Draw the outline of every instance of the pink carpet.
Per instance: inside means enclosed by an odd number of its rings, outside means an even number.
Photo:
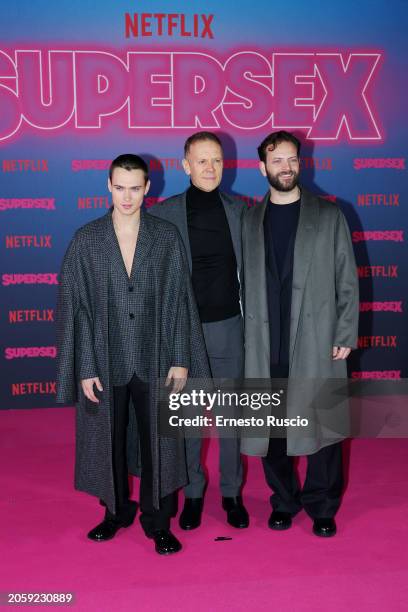
[[[348,487],[337,519],[338,535],[331,539],[318,538],[311,533],[311,520],[303,513],[297,516],[291,530],[279,533],[269,530],[266,524],[270,511],[266,489],[259,459],[250,459],[244,497],[252,521],[249,530],[236,531],[225,523],[217,486],[217,443],[212,440],[207,458],[210,480],[202,526],[194,532],[182,532],[174,521],[173,530],[183,543],[183,552],[170,557],[159,557],[154,551],[152,543],[144,537],[138,522],[128,529],[120,531],[114,540],[102,544],[87,541],[86,532],[102,518],[102,510],[95,499],[73,490],[74,414],[72,409],[0,411],[1,519],[1,559],[0,592],[75,592],[75,603],[71,608],[83,611],[170,610],[199,612],[225,610],[325,611],[408,610],[408,441],[399,439],[357,440],[348,445],[349,463]],[[216,536],[231,536],[233,540],[214,542]],[[50,609],[42,605],[30,609]],[[305,470],[301,460],[300,473]]]

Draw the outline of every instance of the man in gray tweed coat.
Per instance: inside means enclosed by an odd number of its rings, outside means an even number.
[[[206,377],[208,369],[202,332],[190,282],[184,249],[175,226],[141,212],[144,196],[149,190],[148,169],[144,160],[133,154],[118,156],[111,164],[108,183],[114,205],[107,214],[79,229],[70,243],[63,262],[58,303],[57,338],[58,345],[57,402],[77,402],[76,421],[76,459],[75,480],[76,488],[97,496],[106,508],[104,520],[88,533],[88,537],[96,542],[111,539],[121,527],[128,527],[134,520],[138,505],[129,499],[128,472],[139,473],[138,454],[141,467],[140,503],[142,527],[148,537],[154,539],[156,550],[160,555],[180,551],[181,545],[170,531],[170,518],[175,512],[175,491],[187,482],[183,439],[161,437],[160,432],[158,406],[158,379],[162,377],[175,393],[183,389],[187,376]]]

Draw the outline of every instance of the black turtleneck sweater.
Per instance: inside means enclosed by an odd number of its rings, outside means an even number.
[[[237,264],[228,223],[218,188],[210,192],[206,192],[191,184],[186,193],[188,230],[192,260],[192,282],[201,321],[206,322],[220,321],[234,316],[240,313],[239,296],[239,285],[237,273]]]

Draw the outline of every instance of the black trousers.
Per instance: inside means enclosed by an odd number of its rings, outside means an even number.
[[[153,473],[149,400],[149,386],[134,374],[131,380],[127,385],[113,387],[114,409],[112,443],[113,470],[117,508],[116,514],[112,515],[107,508],[105,517],[129,526],[135,518],[137,507],[135,502],[129,500],[128,472],[126,451],[127,443],[127,429],[129,418],[129,400],[131,396],[135,412],[140,441],[141,461],[140,506],[141,513],[140,521],[145,532],[148,537],[155,531],[162,529],[169,529],[171,516],[175,516],[176,508],[176,492],[162,498],[160,502],[160,510],[153,507]]]
[[[333,518],[340,505],[343,485],[342,454],[341,442],[323,448],[316,453],[307,456],[307,470],[305,482],[301,489],[294,470],[293,457],[287,455],[287,444],[285,438],[270,438],[267,456],[263,458],[263,466],[266,480],[273,493],[270,499],[273,510],[287,512],[294,515],[303,508],[311,518]]]

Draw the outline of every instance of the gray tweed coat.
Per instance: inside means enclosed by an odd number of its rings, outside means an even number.
[[[313,195],[302,188],[300,213],[294,249],[290,330],[289,365],[289,385],[287,399],[288,416],[309,417],[315,430],[309,429],[306,436],[290,427],[288,433],[288,455],[310,454],[343,438],[347,425],[347,389],[342,380],[347,377],[346,361],[332,359],[332,346],[356,348],[357,343],[359,303],[358,278],[349,229],[343,213],[337,206]],[[245,378],[269,379],[270,374],[270,358],[263,219],[270,196],[268,191],[262,203],[246,211],[243,220],[243,234],[245,337]],[[242,440],[241,453],[266,456],[269,438],[246,439]],[[327,432],[327,423],[334,426],[334,431]]]
[[[111,239],[111,210],[106,215],[84,226],[77,231],[68,248],[62,264],[57,310],[57,401],[63,403],[76,403],[76,452],[75,487],[104,500],[111,512],[115,512],[111,436],[112,386],[110,380],[110,350],[108,334],[108,284],[110,267],[117,254]],[[154,504],[158,507],[159,499],[185,484],[187,480],[185,461],[184,440],[159,436],[157,378],[164,378],[180,352],[185,352],[185,337],[189,340],[189,377],[208,378],[209,370],[201,327],[193,295],[184,248],[177,230],[173,225],[142,212],[141,222],[135,256],[135,276],[138,280],[138,293],[143,296],[144,286],[154,283],[154,301],[150,300],[145,310],[144,326],[137,331],[142,345],[150,348],[145,354],[150,363],[144,365],[144,371],[149,372],[153,461],[153,482]],[[128,432],[128,457],[129,471],[134,474],[138,473],[138,442],[134,411],[130,409],[130,420]],[[92,403],[85,398],[79,383],[80,378],[99,376],[104,390],[101,395],[99,404]]]

